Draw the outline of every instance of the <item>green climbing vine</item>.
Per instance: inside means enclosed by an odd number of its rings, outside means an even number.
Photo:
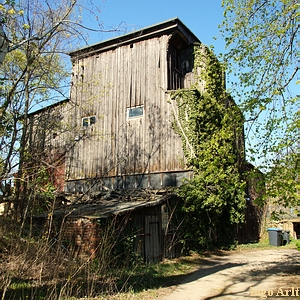
[[[177,104],[174,110],[174,118],[173,127],[175,131],[181,137],[188,166],[194,170],[194,178],[186,181],[177,191],[183,200],[182,212],[184,221],[182,228],[184,245],[188,249],[198,250],[212,246],[227,247],[234,243],[237,224],[243,222],[245,206],[245,182],[242,177],[242,167],[244,162],[243,133],[243,118],[235,103],[225,91],[223,71],[222,67],[215,57],[212,52],[200,45],[195,45],[195,72],[196,82],[190,89],[182,89],[172,92],[171,99]]]

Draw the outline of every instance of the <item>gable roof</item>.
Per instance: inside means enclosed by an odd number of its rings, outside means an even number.
[[[106,40],[96,44],[91,45],[69,53],[72,59],[80,58],[92,55],[98,53],[110,50],[127,44],[131,44],[136,42],[165,34],[175,33],[176,32],[180,34],[187,42],[189,44],[197,42],[200,42],[198,38],[190,30],[187,26],[185,26],[179,18],[174,18],[163,22],[131,32],[127,34]]]

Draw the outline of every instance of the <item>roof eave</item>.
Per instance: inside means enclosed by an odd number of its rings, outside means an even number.
[[[186,38],[188,43],[200,42],[198,38],[177,18],[174,18],[161,23],[160,23],[120,36],[89,46],[80,49],[69,53],[72,59],[76,59],[92,55],[98,53],[110,50],[127,44],[131,44],[137,42],[141,40],[146,39],[164,34],[168,34],[177,30]]]

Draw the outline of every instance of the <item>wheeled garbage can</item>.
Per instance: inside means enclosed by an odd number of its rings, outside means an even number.
[[[281,246],[283,242],[283,230],[279,228],[268,228],[269,240],[270,245],[277,246]]]
[[[283,233],[283,245],[289,244],[290,242],[290,231],[285,230]]]

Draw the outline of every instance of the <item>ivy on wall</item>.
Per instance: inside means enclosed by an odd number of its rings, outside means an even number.
[[[188,167],[193,169],[194,173],[193,179],[185,181],[178,191],[179,196],[183,199],[182,212],[184,221],[181,227],[184,245],[186,249],[198,250],[212,246],[227,247],[233,244],[236,236],[236,225],[243,222],[245,209],[245,182],[242,177],[242,168],[244,161],[243,134],[243,119],[239,110],[231,98],[225,91],[223,69],[213,54],[206,48],[200,45],[195,45],[195,72],[196,82],[190,89],[182,89],[172,92],[171,96],[173,107],[175,102],[173,127],[176,133],[180,135]]]

